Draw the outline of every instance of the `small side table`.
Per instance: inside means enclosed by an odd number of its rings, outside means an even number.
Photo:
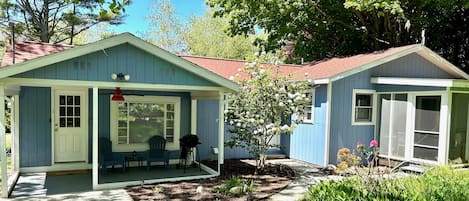
[[[143,167],[143,163],[145,160],[145,159],[141,154],[131,153],[133,154],[129,154],[125,156],[125,162],[126,168],[130,167],[130,162],[134,161],[138,162],[138,167]]]

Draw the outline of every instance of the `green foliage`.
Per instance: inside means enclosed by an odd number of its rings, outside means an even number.
[[[300,117],[304,112],[306,106],[311,104],[311,100],[306,95],[309,91],[309,83],[305,81],[291,82],[293,78],[280,72],[278,67],[279,59],[275,59],[269,64],[263,63],[262,56],[251,62],[246,64],[243,69],[239,69],[239,74],[237,74],[235,79],[239,82],[240,88],[239,92],[228,97],[228,103],[229,107],[225,111],[225,121],[229,124],[228,128],[231,134],[230,140],[225,145],[232,147],[240,147],[244,148],[255,157],[256,161],[257,170],[263,170],[265,163],[266,151],[270,148],[277,148],[281,145],[271,143],[272,137],[282,134],[291,134],[295,128],[296,124],[302,121]],[[290,117],[295,114],[298,116],[290,121]]]
[[[254,35],[250,35],[246,36],[242,35],[232,36],[227,33],[226,30],[228,26],[228,19],[219,17],[213,17],[213,10],[208,10],[203,16],[197,17],[192,17],[189,23],[187,32],[184,35],[184,39],[188,47],[189,54],[195,55],[212,57],[234,59],[241,59],[245,60],[259,50],[253,44],[255,39]]]
[[[448,167],[434,167],[421,176],[411,176],[399,178],[367,177],[353,177],[347,178],[341,181],[325,181],[315,186],[310,187],[307,194],[303,200],[319,200],[323,201],[332,200],[396,200],[421,201],[440,200],[463,201],[469,199],[469,191],[466,190],[469,185],[469,172],[454,170]]]
[[[329,57],[342,56],[384,49],[391,47],[417,43],[421,41],[421,30],[426,29],[426,45],[442,55],[457,66],[464,68],[469,66],[469,61],[467,57],[469,49],[469,42],[467,38],[469,34],[469,0],[439,0],[432,1],[426,0],[405,1],[399,0],[361,0],[327,1],[281,0],[258,1],[254,0],[207,0],[208,5],[215,9],[215,16],[226,16],[229,20],[229,30],[231,34],[240,35],[252,33],[259,29],[264,30],[268,35],[267,39],[256,41],[268,50],[277,50],[289,41],[296,43],[293,54],[296,58],[302,58],[306,61],[320,60]]]
[[[126,6],[130,4],[130,0],[66,0],[42,1],[20,0],[14,0],[12,1],[4,1],[1,5],[2,17],[2,26],[5,34],[10,34],[10,28],[7,28],[10,22],[15,22],[15,28],[21,30],[18,37],[36,41],[56,43],[63,42],[69,40],[69,44],[73,44],[73,37],[101,22],[108,22],[112,24],[118,24],[122,23]]]
[[[216,188],[212,191],[218,193],[230,194],[234,196],[239,196],[246,195],[246,194],[254,192],[254,180],[245,180],[235,176],[234,176],[229,179],[230,180],[225,181],[225,184],[220,188]],[[239,191],[235,192],[230,192],[230,190],[235,187],[236,187],[240,189]]]

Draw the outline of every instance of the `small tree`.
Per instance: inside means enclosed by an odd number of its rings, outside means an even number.
[[[305,106],[311,105],[311,101],[307,95],[309,88],[308,82],[302,81],[294,82],[291,75],[284,75],[279,72],[278,60],[267,65],[263,65],[258,57],[254,62],[247,63],[243,69],[239,69],[240,73],[247,76],[236,75],[236,81],[238,81],[240,86],[240,91],[228,97],[228,107],[225,111],[225,121],[229,124],[228,128],[231,133],[231,138],[226,144],[230,147],[241,147],[246,149],[256,159],[256,173],[265,167],[266,151],[271,148],[277,148],[281,145],[270,143],[273,137],[282,134],[292,134],[296,124],[302,121],[302,118],[290,118],[294,115],[298,116],[304,113]],[[240,77],[248,77],[245,79]]]

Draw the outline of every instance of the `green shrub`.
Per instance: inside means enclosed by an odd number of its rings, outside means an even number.
[[[382,177],[353,177],[347,178],[341,181],[326,181],[314,186],[309,187],[307,194],[303,200],[364,200],[362,201],[371,200],[402,200],[415,201],[420,200],[425,201],[442,200],[461,201],[469,199],[469,171],[461,171],[453,170],[448,167],[436,167],[427,171],[424,175],[390,179],[386,179]]]
[[[241,179],[238,177],[233,176],[233,177],[226,181],[223,187],[214,189],[214,192],[219,193],[230,194],[234,196],[239,196],[254,192],[254,181],[252,180],[249,181]],[[230,192],[230,190],[235,187],[239,188],[239,191],[235,192]]]

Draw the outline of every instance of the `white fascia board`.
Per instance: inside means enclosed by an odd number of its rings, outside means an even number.
[[[171,63],[199,76],[233,91],[239,91],[239,86],[235,83],[206,69],[201,67],[175,55],[149,43],[128,33],[124,33],[119,35],[82,46],[76,47],[56,53],[40,57],[23,62],[0,68],[0,78],[4,78],[7,77],[39,68],[55,63],[67,60],[94,52],[99,51],[103,51],[108,48],[127,43],[145,51],[151,54]]]
[[[358,73],[375,67],[380,65],[391,61],[408,55],[416,52],[422,49],[423,46],[419,44],[412,46],[408,48],[393,54],[362,65],[358,67],[352,69],[338,74],[330,78],[332,82],[349,76]]]
[[[373,77],[370,82],[374,84],[398,85],[422,86],[446,87],[452,87],[453,85],[453,80],[451,79],[440,79],[420,78],[405,78],[385,77]]]
[[[41,79],[22,78],[4,78],[0,79],[0,83],[16,86],[31,86],[46,87],[57,86],[80,87],[86,87],[90,88],[94,87],[98,87],[101,89],[113,89],[116,87],[120,87],[124,89],[145,90],[143,89],[156,90],[186,91],[230,91],[229,89],[222,87],[201,86],[183,85],[170,85],[162,84],[140,83],[116,82],[94,81],[68,80]]]
[[[331,79],[325,78],[323,79],[319,79],[313,80],[313,83],[316,84],[329,84],[330,80]]]

